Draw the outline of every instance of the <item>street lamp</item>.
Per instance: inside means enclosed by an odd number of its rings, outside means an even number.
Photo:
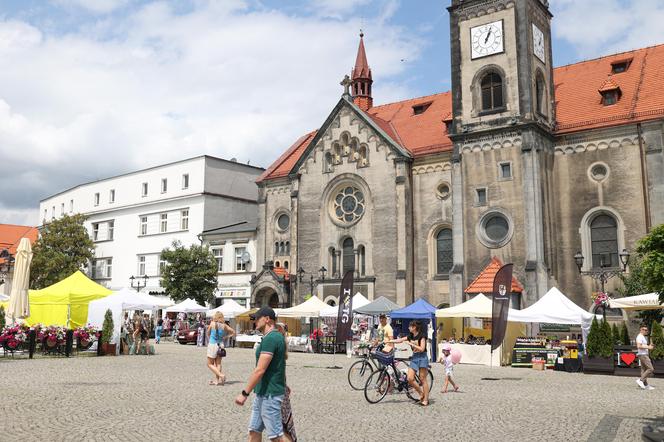
[[[310,276],[310,293],[313,297],[314,286],[320,282],[324,282],[327,269],[322,265],[318,271],[320,278],[318,281],[314,281],[314,276],[312,273]],[[299,282],[302,283],[306,272],[301,266],[297,272]]]
[[[584,257],[579,250],[574,256],[574,259],[580,275],[588,276],[595,280],[600,282],[602,294],[605,294],[605,285],[607,281],[616,276],[625,273],[630,256],[629,252],[624,248],[619,254],[620,263],[622,268],[611,267],[609,258],[609,263],[606,262],[604,254],[600,256],[600,266],[587,271],[582,270],[584,261]],[[604,317],[606,307],[602,303]]]
[[[147,280],[150,278],[146,275],[145,275],[141,277],[134,277],[133,275],[129,278],[130,280],[130,284],[131,288],[134,288],[138,292],[147,285]],[[141,278],[143,281],[142,285],[141,283]]]
[[[11,254],[7,248],[0,250],[0,259],[2,262],[0,265],[0,284],[5,282],[11,270],[11,268],[14,262],[14,258]]]

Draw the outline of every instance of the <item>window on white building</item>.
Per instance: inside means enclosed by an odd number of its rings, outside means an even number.
[[[114,221],[109,221],[108,224],[108,240],[113,240],[114,234]]]
[[[69,213],[73,213],[74,207],[74,200],[72,199],[70,200],[69,209]]]
[[[107,278],[111,278],[112,276],[112,258],[106,258],[105,269],[105,277]]]
[[[109,203],[114,203],[115,201],[115,189],[111,189],[109,192]]]
[[[140,235],[147,235],[148,229],[148,217],[146,216],[141,216],[140,219]]]
[[[181,227],[180,225],[181,230],[188,230],[189,212],[188,208],[186,209],[181,211]]]
[[[52,206],[51,217],[53,220],[55,217],[55,206]]]
[[[217,262],[217,268],[218,272],[222,272],[223,270],[223,249],[219,248],[214,248],[213,247],[212,252]]]
[[[101,258],[93,260],[92,271],[92,279],[112,278],[112,258]]]
[[[161,191],[162,193],[166,193],[167,191],[167,180],[166,178],[162,178],[161,181]]]
[[[160,232],[163,233],[167,232],[168,222],[168,215],[167,213],[164,213],[160,214]]]
[[[236,272],[245,271],[246,271],[246,264],[243,260],[243,255],[246,251],[246,247],[237,247],[235,250]]]
[[[148,184],[149,183],[145,182],[143,184],[142,182],[142,187],[141,194],[144,198],[145,197],[148,195]]]
[[[61,203],[61,208],[60,213],[62,217],[64,214],[65,208],[65,204],[63,203]]]
[[[100,202],[100,195],[99,193],[95,193],[94,196],[94,206],[98,206]]]
[[[139,256],[138,259],[138,276],[142,276],[146,275],[146,257],[144,256]]]
[[[189,174],[183,174],[182,177],[182,189],[188,189],[189,185]]]
[[[166,260],[160,255],[159,258],[159,275],[163,275],[167,264]]]
[[[47,209],[44,209],[44,213],[43,220],[44,224],[46,222],[47,214]]]
[[[99,232],[99,224],[97,223],[93,223],[92,226],[93,235],[92,236],[93,241],[97,241],[98,240]]]

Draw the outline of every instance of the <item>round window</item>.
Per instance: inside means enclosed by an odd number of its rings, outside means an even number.
[[[504,240],[508,234],[509,230],[509,225],[507,221],[503,216],[498,214],[495,214],[488,218],[485,224],[485,231],[488,238],[492,241],[498,243]]]
[[[477,226],[477,231],[478,238],[482,244],[489,248],[499,248],[505,246],[510,240],[513,234],[513,226],[508,214],[501,209],[495,209],[484,214],[481,218]]]
[[[600,181],[606,178],[608,173],[607,167],[605,165],[601,164],[597,164],[591,167],[591,177],[597,181]]]
[[[448,199],[451,193],[451,191],[450,187],[448,183],[440,183],[437,187],[436,191],[437,195],[440,199]]]
[[[278,228],[281,230],[285,230],[289,228],[290,219],[288,215],[286,214],[282,214],[278,217],[277,222]]]
[[[351,186],[342,186],[334,195],[331,206],[331,214],[336,221],[346,224],[354,223],[360,219],[364,213],[365,209],[365,202],[363,193],[358,188]]]

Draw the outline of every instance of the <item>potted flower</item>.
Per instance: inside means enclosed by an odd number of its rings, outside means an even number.
[[[658,377],[664,377],[664,332],[662,327],[657,321],[653,321],[650,334],[650,341],[654,348],[650,351],[650,355],[657,378]]]
[[[7,351],[12,353],[17,350],[20,350],[27,341],[28,337],[26,332],[29,328],[23,325],[11,325],[9,326],[5,326],[0,334],[0,345]]]
[[[97,340],[98,330],[94,326],[87,324],[89,325],[83,326],[78,328],[73,331],[73,335],[77,340],[77,348],[85,350],[91,347],[93,343]]]
[[[103,322],[101,338],[102,350],[105,355],[116,355],[116,344],[110,342],[113,338],[114,323],[111,310],[107,309]]]
[[[44,329],[43,328],[41,333],[42,339],[42,345],[45,351],[48,352],[57,351],[59,347],[65,343],[66,337],[66,332],[64,328],[59,326],[50,326]]]
[[[614,370],[614,350],[612,342],[612,336],[611,329],[607,322],[603,320],[600,325],[595,316],[592,322],[590,330],[587,338],[586,353],[583,358],[583,369],[584,373],[598,373],[613,374]]]

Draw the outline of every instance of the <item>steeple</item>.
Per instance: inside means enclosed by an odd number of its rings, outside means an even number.
[[[351,91],[353,96],[354,103],[363,110],[366,111],[374,106],[371,92],[372,80],[371,70],[368,64],[363,39],[364,34],[360,31],[360,40],[355,65],[352,71],[351,80],[352,78],[352,87]]]

